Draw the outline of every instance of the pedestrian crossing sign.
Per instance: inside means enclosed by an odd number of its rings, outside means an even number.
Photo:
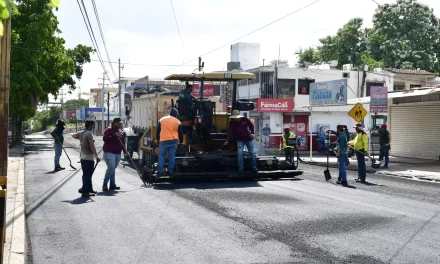
[[[364,107],[363,107],[361,103],[357,103],[348,113],[357,123],[360,123],[364,118],[367,114],[367,112]]]

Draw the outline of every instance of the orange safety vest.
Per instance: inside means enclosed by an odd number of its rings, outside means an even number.
[[[161,129],[160,132],[160,142],[172,140],[179,140],[178,130],[181,123],[178,119],[172,116],[167,116],[163,117],[159,120]]]

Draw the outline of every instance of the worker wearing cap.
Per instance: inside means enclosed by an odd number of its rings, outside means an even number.
[[[388,130],[387,129],[387,125],[385,124],[383,124],[378,132],[379,132],[380,138],[379,142],[380,144],[380,148],[379,161],[382,161],[384,157],[385,159],[385,163],[383,167],[383,168],[388,169],[389,157],[389,153],[391,140],[391,136]]]
[[[364,128],[360,123],[353,127],[356,129],[357,134],[354,140],[349,142],[348,144],[352,146],[355,150],[356,158],[357,156],[358,168],[358,174],[359,178],[355,181],[365,183],[366,179],[366,170],[365,155],[368,155],[368,141],[369,143],[368,136]]]
[[[232,138],[233,135],[235,135],[237,142],[238,169],[239,174],[244,171],[244,165],[243,160],[244,156],[243,152],[245,145],[248,150],[250,157],[253,171],[257,172],[255,152],[254,151],[254,126],[251,121],[247,118],[240,115],[240,110],[233,110],[231,116],[229,117],[232,121],[230,124],[227,137],[227,141],[225,141],[224,145],[227,145]]]
[[[50,134],[54,139],[54,144],[55,154],[54,161],[55,167],[54,171],[56,172],[62,170],[66,169],[65,168],[60,166],[60,158],[62,154],[62,151],[64,139],[63,132],[65,128],[65,122],[61,119],[57,121],[57,122],[54,129]]]
[[[118,190],[121,188],[115,184],[115,172],[118,165],[121,159],[121,153],[125,148],[125,134],[122,130],[122,119],[118,117],[115,117],[110,127],[109,127],[104,131],[103,142],[104,140],[103,150],[104,152],[103,157],[106,164],[107,168],[104,179],[102,189],[103,191],[114,190]],[[110,181],[110,188],[108,188],[108,184]]]
[[[158,124],[156,134],[156,140],[159,144],[158,172],[158,176],[164,175],[164,166],[166,154],[168,153],[168,173],[171,177],[174,171],[175,161],[175,155],[178,147],[179,141],[181,145],[183,142],[183,130],[181,122],[177,119],[178,113],[177,109],[172,108],[169,115],[161,118]]]
[[[281,142],[280,149],[285,151],[285,157],[286,161],[291,162],[290,157],[292,156],[292,152],[295,147],[296,147],[297,143],[296,137],[295,133],[291,132],[289,128],[287,127],[284,128],[284,133],[281,137]]]

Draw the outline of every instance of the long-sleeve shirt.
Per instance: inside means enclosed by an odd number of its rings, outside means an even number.
[[[368,151],[368,137],[366,134],[362,133],[358,133],[354,140],[349,142],[350,145],[353,145],[355,150],[357,151],[361,150],[366,151]]]
[[[238,121],[231,121],[230,124],[228,132],[227,141],[231,140],[234,134],[237,140],[238,141],[247,142],[252,140],[251,135],[254,134],[254,126],[250,120],[247,118],[243,117]]]
[[[55,127],[55,128],[50,134],[54,139],[54,143],[57,144],[63,144],[64,140],[63,130],[65,130],[61,127]]]
[[[119,154],[121,153],[123,149],[123,144],[125,147],[125,138],[123,133],[121,133],[119,129],[109,127],[104,131],[103,142],[104,140],[103,151],[115,154]]]
[[[186,90],[182,90],[179,95],[179,100],[182,100],[187,101],[190,106],[193,104],[192,97],[192,95]]]

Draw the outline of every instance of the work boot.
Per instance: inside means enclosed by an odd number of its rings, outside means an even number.
[[[54,171],[56,172],[61,171],[61,168],[59,167],[55,167]]]
[[[341,185],[345,187],[348,186],[348,182],[346,181],[341,181]]]
[[[58,168],[61,170],[65,170],[65,168],[60,166]]]
[[[120,190],[120,187],[116,185],[110,185],[110,188],[108,189],[113,190]]]
[[[102,191],[108,191],[109,190],[107,184],[106,184],[102,186]]]
[[[93,193],[82,193],[81,197],[82,197],[86,198],[91,197],[96,195]]]

